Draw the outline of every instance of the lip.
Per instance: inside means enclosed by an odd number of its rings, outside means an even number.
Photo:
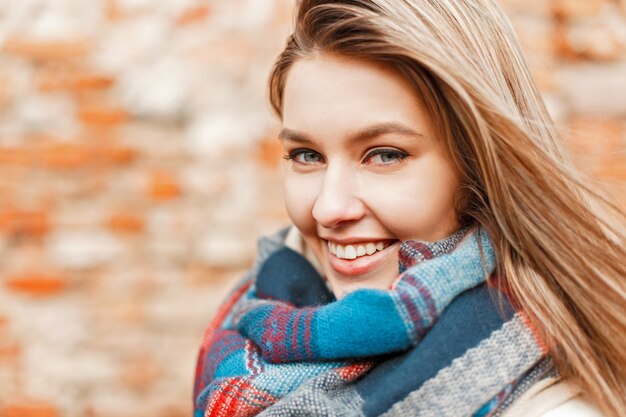
[[[322,239],[332,243],[343,245],[354,245],[363,243],[378,242],[395,242],[395,240],[393,239],[361,238],[339,239],[332,238],[334,239],[327,239],[322,237]]]
[[[371,255],[366,255],[352,259],[339,259],[328,251],[327,245],[325,245],[325,250],[330,267],[336,272],[344,276],[354,277],[364,275],[373,271],[384,263],[387,257],[392,254],[395,249],[399,246],[400,242],[396,241],[381,251],[378,251]],[[367,240],[361,240],[353,239],[342,241],[334,239],[330,242],[342,244],[342,245],[376,241],[371,239]]]

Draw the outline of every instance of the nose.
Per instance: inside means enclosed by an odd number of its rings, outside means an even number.
[[[359,197],[357,184],[355,182],[353,173],[348,170],[332,169],[329,167],[326,171],[319,191],[312,210],[312,215],[316,222],[326,228],[334,228],[346,222],[355,221],[361,219],[365,213],[365,206]]]

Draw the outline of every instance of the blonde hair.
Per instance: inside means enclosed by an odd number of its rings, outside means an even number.
[[[462,223],[482,224],[492,236],[498,254],[499,272],[515,303],[526,312],[546,342],[562,376],[580,386],[592,402],[609,417],[626,416],[626,237],[622,228],[626,216],[620,208],[600,195],[579,178],[561,144],[556,130],[529,73],[515,35],[506,17],[493,0],[299,0],[295,29],[273,69],[270,79],[270,102],[280,117],[287,74],[294,62],[323,53],[330,53],[356,59],[383,63],[396,70],[410,81],[428,109],[461,177],[463,199],[459,203],[459,218]],[[603,220],[599,208],[610,215],[616,222]]]

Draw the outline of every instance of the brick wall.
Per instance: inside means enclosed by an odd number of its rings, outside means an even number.
[[[165,1],[133,0],[15,0],[0,3],[0,417],[123,416],[190,416],[193,367],[203,329],[221,299],[253,258],[256,237],[285,224],[286,216],[282,205],[275,121],[266,102],[266,75],[288,32],[292,0]],[[614,0],[502,0],[520,35],[533,72],[579,166],[599,180],[609,180],[622,206],[626,199],[626,2]]]

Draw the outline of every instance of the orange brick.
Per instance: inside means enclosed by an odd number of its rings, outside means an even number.
[[[1,412],[0,414],[4,417],[59,417],[60,413],[57,407],[51,404],[21,404],[23,403],[14,404],[10,403],[0,408]]]
[[[159,413],[159,417],[186,417],[192,414],[191,405],[185,405],[180,404],[176,405],[170,404],[164,406]]]
[[[15,344],[10,344],[12,345],[1,346],[0,344],[0,360],[13,360],[17,358],[21,355],[21,347]]]
[[[135,390],[145,390],[150,388],[162,375],[162,371],[155,361],[149,357],[141,356],[127,362],[128,364],[122,375],[122,382],[128,387]]]
[[[85,166],[92,160],[89,149],[83,145],[66,143],[53,143],[42,147],[40,160],[45,167],[56,169],[73,169]]]
[[[50,230],[50,223],[48,213],[41,211],[25,211],[10,209],[6,209],[0,212],[0,231],[12,235],[24,235],[38,237],[45,235]]]
[[[105,16],[106,16],[108,20],[113,21],[118,19],[122,17],[123,13],[119,5],[118,0],[106,0],[105,7]]]
[[[569,55],[578,58],[586,60],[609,62],[620,60],[624,54],[624,45],[618,34],[610,31],[603,27],[598,26],[587,28],[570,28],[566,33],[564,40]]]
[[[197,6],[191,7],[184,11],[176,20],[176,24],[181,25],[186,25],[194,23],[205,19],[209,14],[210,10],[207,5],[202,4]]]
[[[101,147],[96,150],[98,157],[105,162],[111,164],[118,165],[127,164],[133,162],[136,158],[138,154],[137,150],[132,148],[120,145],[110,145]]]
[[[163,201],[172,199],[180,196],[181,190],[177,179],[171,173],[159,171],[161,172],[153,172],[149,180],[148,194],[154,201]]]
[[[73,71],[61,68],[63,69],[53,69],[43,70],[38,74],[36,83],[39,90],[44,92],[63,91],[78,92],[107,89],[113,84],[114,80],[112,77],[96,74]]]
[[[107,89],[113,84],[114,80],[113,78],[108,76],[91,74],[92,75],[86,74],[87,75],[78,76],[71,80],[70,86],[72,90],[82,91],[83,90],[92,90]]]
[[[568,38],[567,25],[563,23],[557,23],[554,28],[552,35],[553,53],[557,56],[566,59],[574,60],[574,59],[578,58],[578,54],[573,50]]]
[[[16,148],[0,147],[0,165],[3,166],[11,165],[12,166],[20,166],[29,165],[32,160],[33,154],[30,150],[25,149],[21,148]]]
[[[87,55],[90,49],[89,42],[83,39],[67,40],[38,40],[15,37],[11,37],[5,42],[2,48],[4,52],[37,60],[61,60],[79,57]]]
[[[66,281],[58,276],[54,276],[34,273],[10,278],[5,281],[6,287],[13,291],[36,296],[46,296],[55,295],[62,291],[66,288]]]
[[[198,285],[202,286],[207,284],[216,285],[220,285],[220,288],[224,288],[225,283],[234,283],[237,278],[240,274],[240,271],[230,268],[210,267],[203,265],[192,264],[187,266],[186,271],[186,276],[189,282],[194,285]]]
[[[59,74],[57,71],[43,70],[36,75],[35,84],[40,91],[45,92],[50,92],[60,90],[65,88],[66,84],[66,79],[65,74]]]
[[[122,108],[110,106],[90,106],[81,109],[79,112],[79,120],[85,124],[90,125],[109,126],[121,124],[129,119],[128,113]]]
[[[560,19],[570,19],[589,18],[587,17],[598,15],[607,4],[607,0],[552,0],[552,9],[554,16]]]
[[[140,232],[144,229],[145,225],[145,220],[139,214],[127,211],[121,211],[111,215],[108,222],[108,227],[113,230],[117,232],[128,233],[135,233]]]
[[[278,166],[280,161],[283,154],[283,149],[280,141],[275,138],[277,137],[270,137],[263,140],[260,144],[257,156],[260,163],[265,166],[275,168]]]
[[[12,98],[12,94],[9,79],[4,75],[0,73],[0,106],[5,106],[9,104]]]

